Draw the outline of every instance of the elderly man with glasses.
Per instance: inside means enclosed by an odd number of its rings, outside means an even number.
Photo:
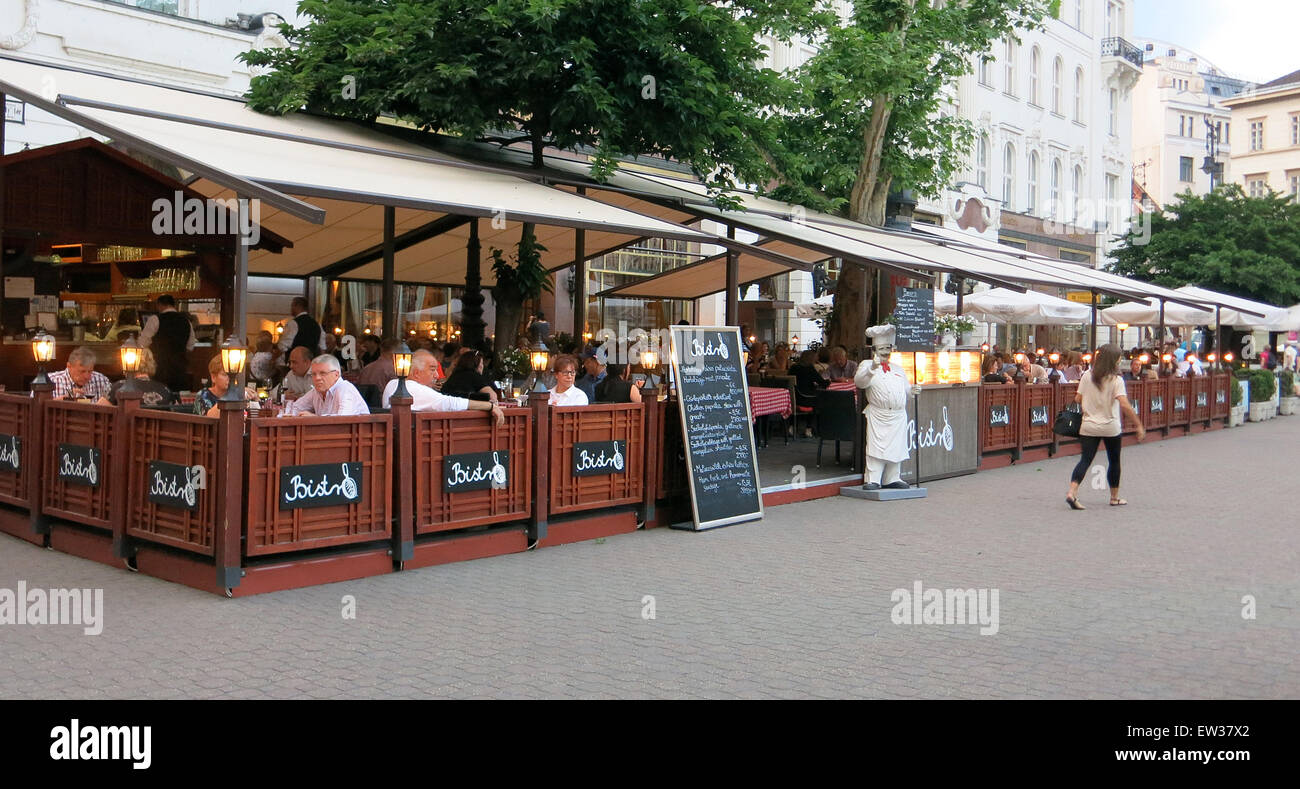
[[[328,416],[345,416],[368,415],[370,411],[367,403],[355,386],[341,377],[341,366],[333,355],[325,354],[316,357],[312,360],[309,373],[313,390],[286,405],[283,416],[301,416],[305,415]]]
[[[54,386],[53,399],[88,399],[94,401],[107,397],[112,384],[107,377],[94,370],[97,359],[93,350],[81,346],[70,353],[65,370],[54,372],[48,378]]]

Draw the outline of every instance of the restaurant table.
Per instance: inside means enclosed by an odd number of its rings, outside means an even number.
[[[749,387],[749,394],[751,414],[756,426],[760,417],[769,416],[779,416],[783,421],[789,418],[793,410],[789,389],[762,387]],[[767,447],[770,428],[769,422],[765,419],[762,445]]]
[[[854,381],[845,381],[841,382],[832,382],[827,386],[827,390],[832,391],[855,391],[856,387]]]

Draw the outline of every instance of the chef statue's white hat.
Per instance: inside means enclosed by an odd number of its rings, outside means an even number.
[[[874,346],[888,346],[892,348],[895,343],[895,327],[891,324],[884,324],[870,327],[866,330],[866,334]]]

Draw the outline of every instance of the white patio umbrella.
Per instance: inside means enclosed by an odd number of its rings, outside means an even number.
[[[1159,299],[1150,299],[1145,301],[1135,301],[1122,303],[1099,311],[1099,323],[1105,325],[1127,324],[1137,326],[1159,326],[1161,322]],[[1166,302],[1163,322],[1167,326],[1182,326],[1213,325],[1215,317],[1214,312],[1200,310],[1181,304]]]
[[[1187,285],[1177,289],[1195,300],[1217,302],[1224,305],[1221,311],[1221,323],[1226,326],[1235,326],[1260,330],[1283,331],[1289,318],[1287,309],[1194,286]],[[1255,316],[1238,311],[1243,310],[1261,314]]]
[[[827,294],[808,302],[800,303],[795,306],[795,314],[797,318],[811,319],[822,318],[829,314],[833,304],[833,294]]]
[[[935,312],[939,314],[955,314],[957,300],[956,296],[936,289],[933,294],[933,303]]]
[[[1087,305],[1079,304],[1031,290],[1022,293],[1000,288],[994,288],[986,291],[973,293],[964,297],[962,314],[973,319],[988,322],[1015,324],[1078,324],[1091,322],[1091,308]],[[955,297],[950,297],[953,302],[953,311],[955,311]],[[936,306],[939,301],[936,295]]]

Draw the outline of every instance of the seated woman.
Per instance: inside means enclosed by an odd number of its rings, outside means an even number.
[[[274,345],[270,332],[263,330],[257,336],[253,344],[255,351],[250,357],[248,369],[250,377],[265,385],[270,385],[276,369],[274,353]]]
[[[1065,366],[1064,370],[1066,382],[1078,382],[1082,376],[1083,371],[1082,354],[1077,351],[1070,351],[1064,356]]]
[[[595,402],[600,403],[642,403],[642,396],[640,390],[628,380],[629,366],[624,364],[607,364],[606,369],[606,377],[596,384],[595,391]]]
[[[163,384],[150,378],[156,373],[156,361],[150,349],[142,349],[139,367],[133,389],[142,392],[141,405],[149,407],[171,405],[178,402],[177,396]],[[114,383],[106,397],[101,398],[99,404],[117,405],[117,394],[126,382],[124,380]]]
[[[1010,375],[1002,371],[1002,363],[997,355],[991,354],[985,357],[981,370],[982,382],[988,384],[993,384],[1012,383],[1013,379]]]
[[[117,342],[124,341],[125,337],[131,335],[138,337],[142,329],[137,310],[131,307],[124,307],[118,314],[114,325],[105,336],[104,340]]]
[[[768,344],[762,341],[758,341],[751,347],[746,368],[747,373],[761,374],[766,370],[768,363]]]
[[[497,402],[500,395],[495,389],[491,380],[483,373],[485,362],[483,355],[478,350],[466,349],[457,359],[454,370],[442,385],[441,391],[444,395]]]
[[[789,374],[795,377],[795,403],[797,407],[809,409],[816,404],[816,390],[829,386],[829,381],[820,374],[816,368],[817,358],[817,352],[812,350],[806,350],[800,356],[797,362],[789,367]]]
[[[574,355],[559,355],[554,362],[555,385],[551,390],[549,396],[549,406],[585,406],[590,404],[585,393],[575,385],[578,363]]]
[[[196,398],[194,405],[194,413],[199,415],[218,416],[219,412],[217,403],[227,392],[231,383],[229,375],[225,371],[222,364],[221,356],[219,353],[210,360],[208,368],[211,385],[200,392]],[[258,400],[256,391],[250,388],[245,389],[245,400],[251,401],[253,408],[257,407]]]
[[[782,342],[777,345],[773,356],[767,367],[767,375],[784,375],[788,374],[788,369],[790,365],[791,353],[786,343]]]

